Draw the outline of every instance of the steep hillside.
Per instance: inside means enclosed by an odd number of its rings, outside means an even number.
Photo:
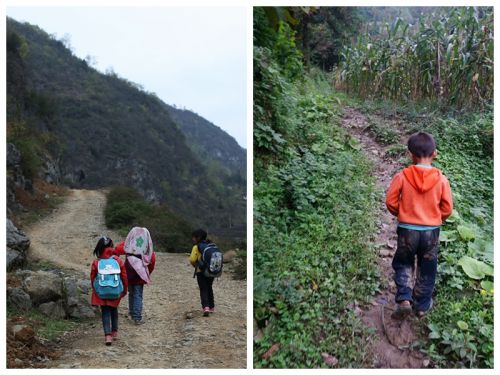
[[[24,168],[28,173],[41,175],[52,181],[76,188],[98,188],[116,185],[127,185],[139,191],[147,200],[164,204],[194,225],[204,225],[213,231],[218,227],[225,229],[236,224],[245,225],[244,192],[227,185],[216,174],[212,174],[187,145],[185,136],[172,119],[165,104],[153,94],[145,92],[137,85],[110,72],[104,75],[88,65],[86,61],[75,57],[65,45],[36,26],[20,23],[9,18],[7,22],[7,93],[8,139],[20,149],[24,159]],[[222,200],[241,204],[224,205]],[[231,151],[223,157],[231,157]]]
[[[192,150],[199,158],[203,162],[212,161],[222,165],[234,174],[246,175],[246,150],[239,146],[235,139],[218,127],[197,114],[190,111],[173,107],[167,105],[171,117],[185,135]]]

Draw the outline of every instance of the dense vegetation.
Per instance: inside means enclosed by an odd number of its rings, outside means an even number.
[[[108,228],[118,230],[121,235],[126,236],[130,229],[135,226],[139,226],[148,228],[154,241],[155,251],[185,252],[189,250],[190,236],[193,229],[188,222],[177,216],[165,207],[160,206],[149,203],[138,193],[133,189],[126,187],[114,187],[108,192],[105,213],[105,221]]]
[[[270,29],[262,11],[256,8],[254,20],[255,34],[265,36],[254,41],[254,141],[255,148],[254,175],[254,315],[261,332],[254,348],[254,363],[256,367],[317,367],[323,365],[322,352],[330,353],[334,349],[341,367],[361,366],[364,362],[367,333],[352,308],[348,308],[346,300],[353,304],[368,299],[378,287],[374,255],[368,244],[374,230],[374,208],[377,196],[374,190],[373,179],[368,177],[370,166],[359,150],[359,144],[339,127],[340,107],[322,74],[306,74],[302,64],[301,55],[294,45],[293,33],[287,24],[281,23],[277,32]]]
[[[342,53],[343,57],[339,69],[339,81],[347,90],[363,97],[371,96],[396,100],[437,100],[443,104],[458,107],[484,105],[493,99],[493,9],[488,8],[481,12],[473,7],[462,7],[420,17],[417,23],[413,25],[397,18],[390,24],[383,25],[383,31],[376,35],[365,37],[360,36],[354,46],[346,45]]]
[[[8,141],[13,143],[21,150],[23,170],[27,176],[44,175],[47,164],[53,166],[56,182],[73,187],[96,188],[117,185],[126,185],[134,188],[149,202],[159,203],[194,226],[204,226],[212,233],[220,233],[228,238],[243,237],[246,224],[245,196],[246,182],[240,166],[245,164],[245,151],[226,133],[198,117],[196,125],[200,127],[201,138],[182,131],[187,128],[173,120],[168,106],[151,93],[146,92],[138,85],[118,76],[111,70],[106,74],[99,73],[88,62],[73,55],[69,46],[35,26],[19,23],[8,17],[7,24],[7,125]],[[218,141],[213,148],[225,149],[226,155],[238,161],[238,167],[230,168],[207,153],[200,152],[206,145],[196,143],[203,138],[210,138],[215,129]],[[194,119],[194,114],[184,113],[188,120]]]
[[[342,106],[347,104],[379,120],[370,123],[370,128],[377,141],[387,146],[387,156],[400,159],[406,165],[405,146],[399,144],[399,134],[408,135],[418,130],[431,131],[438,143],[439,156],[435,163],[449,179],[454,194],[455,212],[442,228],[438,278],[433,310],[421,323],[421,338],[416,348],[430,355],[434,367],[493,367],[493,119],[492,96],[492,13],[490,8],[428,9],[388,11],[353,8],[344,17],[358,23],[358,31],[351,32],[346,28],[336,32],[317,16],[349,11],[344,9],[328,10],[301,8],[256,8],[254,17],[254,317],[260,329],[255,342],[255,367],[316,367],[325,365],[324,353],[334,353],[339,367],[357,367],[370,365],[363,350],[370,334],[349,309],[354,303],[368,300],[378,287],[377,267],[370,248],[376,230],[372,224],[383,196],[374,190],[370,167],[358,144],[339,127]],[[304,37],[303,18],[316,21],[332,36],[326,44],[342,43],[343,58],[331,69],[313,58],[304,66],[304,55],[314,56],[317,46],[301,43]],[[389,16],[386,31],[379,27],[385,23],[384,15]],[[338,93],[338,88],[346,90],[349,96]],[[415,26],[406,26],[404,22],[416,22]],[[307,32],[315,32],[310,24]]]

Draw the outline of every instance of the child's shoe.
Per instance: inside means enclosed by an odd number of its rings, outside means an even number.
[[[215,313],[215,308],[209,308],[209,313]]]
[[[135,325],[141,325],[145,324],[145,321],[141,319],[137,320],[134,320]]]
[[[204,307],[203,310],[203,316],[207,317],[208,315],[209,317],[210,309],[209,307],[208,307]]]
[[[421,319],[422,318],[432,309],[433,305],[433,300],[431,299],[430,305],[428,310],[425,311],[421,310],[416,310],[415,313],[417,317],[417,318]]]
[[[112,330],[111,335],[113,339],[113,340],[117,340],[118,338],[118,333],[117,331],[113,331]]]
[[[110,346],[112,343],[113,339],[111,334],[107,334],[106,336],[105,334],[105,344],[106,346]]]
[[[399,303],[398,304],[396,309],[391,315],[391,317],[396,320],[402,320],[406,318],[412,312],[412,308],[410,302],[408,301],[403,301]]]

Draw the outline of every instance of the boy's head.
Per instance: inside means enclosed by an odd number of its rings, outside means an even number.
[[[192,232],[192,243],[195,244],[207,239],[207,232],[202,229],[198,229]]]
[[[414,160],[418,160],[431,158],[431,160],[437,155],[436,148],[436,144],[434,139],[431,134],[424,132],[419,132],[412,135],[408,140],[408,149],[412,156]]]

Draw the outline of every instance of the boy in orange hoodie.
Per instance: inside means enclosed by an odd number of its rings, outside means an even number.
[[[391,316],[396,319],[403,319],[412,312],[412,305],[418,317],[424,316],[426,312],[432,308],[432,297],[436,276],[440,226],[451,215],[453,207],[451,190],[449,182],[439,169],[432,167],[431,162],[437,155],[435,140],[429,133],[420,132],[411,136],[408,141],[408,148],[413,161],[412,165],[395,175],[389,187],[386,197],[386,205],[389,211],[398,218],[398,246],[392,262],[392,266],[395,272],[394,278],[397,289],[396,298],[397,308]],[[417,256],[417,278],[413,290],[411,284],[415,260]]]

